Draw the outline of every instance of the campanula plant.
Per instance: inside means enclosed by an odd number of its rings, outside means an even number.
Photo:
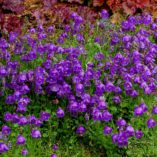
[[[137,16],[131,16],[126,20],[122,22],[120,26],[109,25],[109,15],[107,11],[103,10],[101,16],[102,20],[91,29],[96,32],[90,38],[88,32],[84,33],[89,27],[86,26],[83,18],[75,13],[71,13],[71,20],[70,24],[65,26],[63,30],[58,33],[54,39],[50,38],[57,30],[52,26],[46,29],[41,24],[36,28],[30,28],[26,34],[21,36],[13,32],[9,34],[8,39],[0,38],[0,58],[2,61],[0,67],[0,97],[3,102],[0,111],[3,115],[1,128],[2,136],[0,143],[0,153],[4,155],[11,152],[14,147],[20,149],[20,153],[24,156],[31,155],[29,151],[27,142],[34,141],[35,148],[50,144],[53,149],[51,151],[45,152],[46,156],[57,156],[58,146],[55,142],[60,139],[60,135],[67,138],[71,135],[73,140],[85,138],[101,143],[107,154],[111,156],[112,148],[118,151],[121,149],[126,156],[126,148],[130,146],[131,142],[142,139],[148,131],[156,127],[156,106],[155,93],[157,89],[157,63],[156,24],[149,14],[145,14]],[[97,138],[91,137],[96,134]],[[9,147],[11,141],[12,147]]]

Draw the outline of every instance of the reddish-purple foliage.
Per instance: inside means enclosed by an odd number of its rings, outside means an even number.
[[[43,8],[50,9],[57,3],[57,0],[43,0],[42,2],[44,6],[45,7]]]
[[[2,7],[5,11],[6,10],[11,11],[15,13],[19,13],[23,11],[24,9],[24,5],[23,4],[24,0],[3,0]]]
[[[23,20],[14,15],[9,15],[1,14],[0,17],[0,25],[2,30],[6,32],[10,32],[12,31],[20,33],[22,28],[23,22],[21,21]]]
[[[43,8],[32,11],[32,17],[34,17],[36,19],[37,23],[44,24],[44,25],[55,24],[56,26],[63,27],[64,24],[68,24],[70,20],[69,20],[71,13],[75,11],[76,12],[85,19],[85,23],[94,23],[98,17],[98,12],[97,12],[86,6],[80,6],[72,4],[67,4],[59,3],[55,5],[50,9],[51,8],[47,8],[47,10],[46,10]]]

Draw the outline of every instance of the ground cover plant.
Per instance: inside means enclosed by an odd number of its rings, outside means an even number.
[[[130,16],[119,25],[115,25],[110,22],[108,12],[104,9],[101,13],[101,19],[95,24],[85,24],[85,20],[75,12],[71,13],[68,24],[62,26],[62,29],[58,29],[53,26],[46,27],[39,25],[35,28],[31,28],[23,35],[19,35],[18,32],[10,32],[8,36],[4,35],[7,38],[0,37],[0,100],[1,104],[0,108],[1,120],[0,152],[2,157],[29,156],[54,157],[58,156],[65,157],[70,155],[75,157],[92,156],[98,157],[105,156],[113,157],[124,156],[157,156],[155,148],[157,141],[156,135],[157,107],[156,91],[157,91],[157,20],[154,21],[151,15],[144,13],[142,15]]]

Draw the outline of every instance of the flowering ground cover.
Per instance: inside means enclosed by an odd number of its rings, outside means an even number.
[[[157,131],[156,127],[157,119],[157,34],[157,20],[153,20],[151,15],[144,13],[140,15],[130,16],[119,25],[113,24],[110,21],[108,12],[104,9],[101,13],[101,19],[94,24],[90,23],[86,24],[86,20],[74,12],[69,15],[68,23],[63,26],[61,30],[51,26],[46,27],[39,25],[35,28],[31,28],[22,35],[12,31],[7,35],[2,34],[0,41],[0,100],[1,104],[0,109],[0,124],[1,128],[0,137],[0,153],[2,157],[18,157],[22,156],[35,157],[37,156],[42,157],[64,157],[68,156],[79,157],[102,157],[140,156],[157,156],[157,152],[155,148],[157,141],[156,135]]]

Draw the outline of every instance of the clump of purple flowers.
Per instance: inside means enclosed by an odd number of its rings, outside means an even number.
[[[130,124],[123,118],[118,117],[117,121],[113,124],[113,118],[118,115],[112,113],[111,105],[115,105],[118,110],[125,96],[135,98],[141,94],[146,95],[153,95],[157,88],[157,43],[149,41],[152,36],[156,42],[157,36],[155,31],[156,26],[150,15],[130,17],[122,23],[119,30],[109,32],[112,40],[109,40],[111,50],[107,49],[111,53],[108,57],[105,53],[98,51],[93,57],[93,61],[84,65],[83,60],[79,59],[83,56],[86,60],[87,53],[85,48],[86,40],[83,35],[83,19],[75,13],[71,14],[72,24],[64,26],[64,31],[54,43],[48,38],[54,32],[54,28],[50,27],[46,31],[41,24],[37,29],[32,28],[25,36],[19,37],[12,32],[9,36],[9,40],[0,37],[0,59],[4,61],[0,66],[0,85],[1,91],[0,95],[4,96],[5,90],[10,90],[6,98],[5,102],[10,108],[14,106],[15,110],[3,114],[4,121],[20,126],[18,127],[30,126],[31,137],[37,139],[42,137],[42,133],[39,128],[47,121],[51,119],[51,111],[47,111],[43,111],[43,106],[38,106],[41,112],[38,117],[32,113],[26,114],[33,101],[28,97],[32,94],[48,97],[55,96],[57,100],[65,100],[66,104],[63,108],[59,101],[56,103],[57,107],[55,117],[59,119],[63,119],[69,115],[73,117],[83,115],[86,120],[94,120],[109,124],[112,120],[112,126],[106,124],[103,131],[105,135],[111,135],[113,143],[121,147],[127,146],[130,137],[142,138],[143,134],[142,129],[135,130],[134,126]],[[146,125],[150,128],[154,128],[157,122],[150,116],[157,114],[157,109],[156,105],[152,106],[150,115],[148,107],[143,101],[140,105],[134,104],[134,111],[129,111],[135,119],[148,114]],[[77,47],[65,47],[63,46],[68,37],[73,37],[79,43]],[[80,125],[75,129],[78,135],[83,136],[87,131],[85,125]],[[11,134],[11,127],[3,124],[2,131],[2,136],[8,136]],[[27,141],[23,135],[19,134],[16,140],[16,145],[24,145]],[[4,142],[0,142],[0,153],[8,152],[9,148]],[[101,15],[104,24],[106,23],[109,15],[104,9]],[[28,155],[28,149],[23,149],[21,152],[22,155]],[[30,65],[30,68],[23,70],[23,65]],[[136,29],[142,24],[145,28]],[[33,65],[36,61],[41,63],[38,65]],[[13,60],[16,55],[19,60]],[[52,148],[56,151],[58,148],[55,146]],[[99,37],[96,41],[99,46]],[[54,153],[50,156],[56,156]],[[108,97],[111,97],[110,102]],[[11,55],[10,51],[14,53]],[[47,106],[45,105],[45,110]]]

